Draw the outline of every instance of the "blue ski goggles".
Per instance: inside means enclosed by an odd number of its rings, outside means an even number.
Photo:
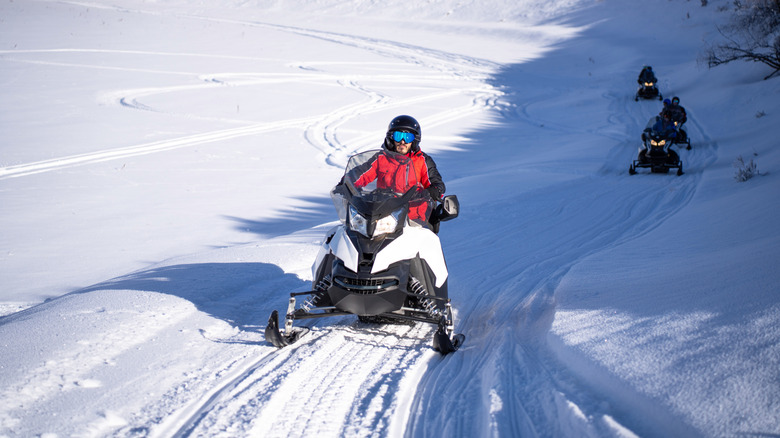
[[[403,141],[409,144],[414,141],[416,137],[414,133],[398,131],[393,131],[391,137],[395,142],[399,142]]]

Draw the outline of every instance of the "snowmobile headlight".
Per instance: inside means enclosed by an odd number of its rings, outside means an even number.
[[[646,82],[644,83],[645,87],[652,87],[654,84],[654,82]]]
[[[398,226],[399,218],[403,212],[403,209],[399,209],[388,215],[376,221],[373,225],[373,232],[369,235],[369,220],[360,214],[354,207],[350,206],[349,209],[349,225],[351,229],[369,238],[373,238],[394,232]]]
[[[651,145],[654,146],[664,146],[666,142],[664,139],[656,141],[657,140],[651,140]]]
[[[349,222],[350,228],[359,233],[365,235],[363,236],[369,237],[367,229],[368,227],[368,220],[357,212],[357,211],[354,207],[350,206],[349,209]]]
[[[402,209],[399,209],[388,215],[378,220],[375,227],[374,232],[372,237],[376,237],[385,234],[391,233],[395,231],[397,227],[398,223],[398,219],[402,213]]]

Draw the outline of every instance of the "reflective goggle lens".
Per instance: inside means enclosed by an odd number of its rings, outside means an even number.
[[[392,137],[395,142],[399,142],[403,141],[407,143],[411,143],[415,140],[415,136],[413,133],[397,131],[392,132]]]

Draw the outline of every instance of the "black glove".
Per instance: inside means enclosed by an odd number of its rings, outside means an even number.
[[[441,200],[442,195],[439,190],[435,186],[431,185],[427,189],[430,195],[434,200],[439,201]]]

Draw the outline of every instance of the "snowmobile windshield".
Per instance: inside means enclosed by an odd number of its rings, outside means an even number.
[[[344,223],[350,222],[353,226],[356,219],[363,218],[368,224],[368,229],[372,229],[373,223],[393,215],[398,223],[402,223],[405,216],[414,219],[428,220],[433,201],[419,182],[411,159],[407,156],[384,150],[375,150],[357,154],[351,157],[346,167],[342,183],[336,186],[332,192],[332,197],[340,218]]]
[[[401,196],[418,184],[412,161],[408,156],[384,150],[378,151],[369,151],[354,155],[350,159],[345,169],[344,184],[350,184],[362,194],[374,192],[378,190],[388,191]]]

